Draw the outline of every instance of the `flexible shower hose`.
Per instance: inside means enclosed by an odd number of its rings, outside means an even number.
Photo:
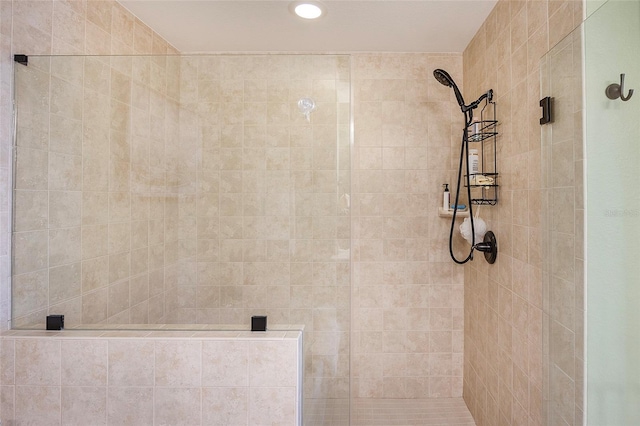
[[[471,246],[468,256],[463,260],[457,260],[453,251],[453,238],[455,223],[459,202],[460,186],[462,178],[462,172],[465,153],[468,157],[468,140],[467,129],[471,122],[471,115],[466,123],[463,132],[457,182],[455,200],[449,238],[449,249],[450,255],[453,261],[458,264],[464,264],[473,259],[473,254],[475,243],[475,231],[473,214],[471,193],[471,189],[469,173],[469,165],[467,161],[466,165],[467,192],[468,196],[470,221],[471,225],[471,233],[472,237]]]

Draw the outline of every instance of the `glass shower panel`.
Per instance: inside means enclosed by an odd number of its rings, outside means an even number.
[[[583,376],[584,284],[582,271],[583,259],[583,227],[584,207],[582,117],[582,34],[579,28],[564,39],[541,60],[541,94],[552,97],[553,122],[542,127],[542,203],[543,305],[543,378],[544,412],[547,425],[559,424],[582,425],[583,395]]]
[[[625,103],[621,99],[611,100],[605,96],[605,88],[612,83],[620,83],[621,73],[626,75],[623,95],[628,95],[629,89],[640,90],[640,2],[610,0],[594,13],[585,23],[586,114],[587,202],[587,325],[587,424],[635,425],[640,417],[640,332],[637,327],[640,322],[640,246],[636,243],[640,238],[640,187],[635,180],[640,159],[640,127],[637,120],[640,115],[640,101],[638,92]]]
[[[142,327],[248,329],[251,315],[267,315],[269,329],[304,326],[306,416],[336,413],[331,422],[349,422],[350,220],[351,76],[349,55],[201,55],[197,56],[29,56],[27,65],[15,64],[16,126],[12,287],[12,327],[43,329],[46,314],[64,314],[66,328]]]
[[[27,65],[15,63],[16,144],[15,148],[12,280],[12,328],[43,328],[46,314],[64,314],[66,328],[110,324],[142,324],[164,322],[167,296],[166,277],[176,263],[179,244],[178,213],[180,188],[175,178],[181,165],[174,154],[179,151],[179,59],[162,56],[150,57],[30,56]]]

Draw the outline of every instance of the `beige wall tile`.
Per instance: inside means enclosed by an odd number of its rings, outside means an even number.
[[[251,386],[294,386],[296,365],[295,360],[295,352],[290,346],[295,346],[295,342],[285,344],[272,342],[265,342],[262,344],[255,344],[250,346],[248,355],[249,371],[249,382]]]
[[[177,424],[181,423],[192,424],[201,424],[201,388],[164,388],[160,387],[155,389],[154,400],[154,420],[162,424]]]
[[[15,370],[15,377],[16,385],[25,386],[52,386],[50,387],[60,386],[61,355],[60,342],[52,340],[50,341],[44,340],[18,339],[15,344],[16,355]],[[43,387],[42,391],[49,394]]]
[[[83,103],[82,88],[76,81],[72,84],[56,77],[52,77],[51,82],[51,113],[78,120],[82,119],[82,107]]]
[[[10,340],[8,339],[3,341],[0,350],[1,354],[0,363],[0,378],[4,385],[11,385],[15,384],[15,340]]]
[[[50,191],[49,196],[49,228],[59,228],[80,226],[81,222],[81,192],[77,191],[65,191],[61,192],[55,191]]]
[[[108,391],[107,424],[153,424],[154,400],[154,391],[153,387],[123,387],[109,386]]]
[[[82,322],[85,324],[95,324],[100,323],[107,319],[108,294],[108,290],[106,288],[84,294],[82,295]]]
[[[109,284],[108,277],[109,269],[108,256],[105,256],[100,257],[88,260],[82,262],[82,286],[83,294],[97,288],[104,287]]]
[[[48,249],[48,231],[34,231],[32,232],[26,232],[16,233],[13,238],[14,244],[14,268],[13,273],[16,275],[41,269],[46,267],[48,261],[47,257]]]
[[[109,272],[108,276],[109,280],[109,283],[113,283],[119,280],[125,279],[129,276],[130,270],[130,252],[123,252],[123,253],[111,255],[109,257]]]
[[[107,425],[107,387],[79,387],[71,386],[61,388],[62,399],[61,406],[62,424],[80,424],[89,423],[93,425]]]
[[[82,139],[82,122],[79,120],[68,119],[64,117],[52,116],[50,127],[50,139],[49,146],[51,151],[74,155],[81,155]]]
[[[143,274],[131,279],[130,282],[130,296],[131,298],[130,303],[132,306],[147,301],[149,298],[149,278],[148,274]]]
[[[88,21],[96,25],[100,28],[110,34],[111,29],[112,9],[112,2],[108,1],[95,1],[93,2],[87,3],[87,10],[86,12]]]
[[[174,341],[166,342],[160,341],[155,343],[155,383],[157,386],[178,387],[195,387],[200,386],[201,381],[202,363],[202,345],[200,342]]]
[[[249,392],[249,424],[262,425],[275,423],[278,424],[291,424],[295,423],[296,409],[294,401],[295,388],[289,387],[274,388],[267,387],[263,388],[251,388]]]
[[[15,391],[15,405],[16,421],[21,422],[35,424],[60,424],[59,415],[61,408],[61,388],[58,386],[16,386]]]
[[[43,151],[26,148],[18,148],[16,151],[16,189],[37,190],[37,189],[46,190],[48,187],[48,167],[49,157],[47,152]]]
[[[225,386],[246,387],[248,383],[248,346],[242,342],[223,342],[210,341],[203,342],[202,353],[202,386]]]
[[[73,262],[81,261],[81,228],[78,227],[71,228],[53,229],[49,231],[49,266],[55,266]]]
[[[140,249],[136,250],[132,250],[131,255],[131,276],[147,272],[149,269],[149,251],[147,247]]]
[[[92,259],[101,256],[107,255],[109,251],[108,243],[109,227],[106,225],[84,226],[82,228],[82,259]]]
[[[48,222],[48,195],[46,191],[30,191],[16,190],[14,194],[15,200],[15,206],[16,210],[23,213],[15,217],[15,222],[14,226],[16,232],[37,230],[46,229]]]
[[[128,162],[120,161],[112,159],[109,164],[109,190],[115,192],[128,192],[130,189],[130,163]]]
[[[236,387],[222,387],[212,388],[206,387],[202,389],[202,420],[203,424],[248,424],[248,392],[246,388]]]
[[[108,353],[108,342],[100,340],[89,341],[71,340],[62,340],[62,377],[64,377],[64,385],[71,386],[85,386],[98,387],[90,391],[92,399],[96,398],[97,402],[101,401],[100,396],[106,400],[106,390],[102,387],[107,385]],[[106,407],[106,403],[101,410],[96,410],[96,414],[101,413]],[[74,400],[69,397],[69,402]],[[73,409],[73,404],[71,404],[70,409]],[[63,397],[63,407],[65,406]],[[102,405],[98,403],[98,408]]]
[[[38,271],[14,276],[13,280],[14,286],[14,290],[12,294],[15,299],[13,306],[15,316],[20,317],[31,312],[44,308],[47,304],[48,292],[48,282],[45,270]]]
[[[81,266],[80,262],[69,264],[49,269],[49,304],[55,304],[81,295]]]
[[[131,307],[129,313],[129,319],[130,323],[135,324],[145,324],[149,323],[149,301],[145,299],[145,301]]]
[[[129,280],[127,279],[110,285],[108,289],[108,316],[111,317],[124,311],[130,307],[130,289]]]
[[[154,345],[153,341],[139,341],[113,340],[109,342],[109,386],[154,386]],[[141,397],[145,398],[149,395],[145,391],[141,393]],[[121,395],[127,394],[127,390],[121,389]],[[132,358],[129,354],[136,353],[136,357]],[[145,399],[144,403],[151,402]]]
[[[131,246],[131,225],[129,221],[124,223],[111,223],[108,227],[108,243],[109,247],[108,250],[109,254],[119,253],[130,250]]]
[[[49,153],[49,189],[54,190],[61,190],[78,191],[82,189],[82,158],[79,156],[54,153]]]
[[[102,95],[109,95],[110,73],[109,65],[98,58],[86,57],[84,60],[84,79],[83,81],[85,89],[89,89],[94,92],[90,92],[86,93],[93,95],[90,99],[86,94],[84,99],[85,105],[83,113],[87,114],[96,113],[96,111],[87,111],[86,103],[91,101],[96,92]],[[106,107],[102,112],[106,111]],[[102,117],[102,121],[106,118]]]
[[[107,191],[108,189],[109,163],[107,159],[103,158],[84,158],[83,163],[82,175],[83,181],[83,187],[85,191],[89,190],[94,191]]]

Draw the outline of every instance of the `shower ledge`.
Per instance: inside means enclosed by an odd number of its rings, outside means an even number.
[[[442,207],[438,207],[438,213],[439,217],[444,217],[449,218],[453,217],[453,210],[449,209],[445,211]],[[469,217],[469,212],[468,208],[463,209],[465,210],[458,210],[456,214],[456,218],[464,218]]]

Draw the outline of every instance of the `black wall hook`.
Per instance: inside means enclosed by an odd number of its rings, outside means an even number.
[[[620,84],[615,83],[611,84],[606,88],[605,93],[607,97],[612,100],[619,98],[623,101],[628,101],[633,94],[634,90],[630,88],[628,95],[624,96],[624,83],[625,75],[623,72],[620,76]]]

